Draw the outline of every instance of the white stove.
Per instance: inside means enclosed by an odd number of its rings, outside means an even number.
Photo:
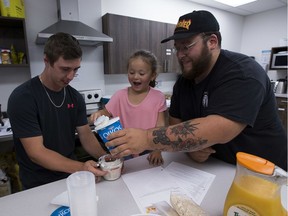
[[[80,90],[79,92],[82,96],[83,97],[86,104],[86,107],[87,115],[90,115],[95,112],[101,109],[101,103],[100,101],[102,97],[102,90],[100,89],[94,89],[90,90]]]

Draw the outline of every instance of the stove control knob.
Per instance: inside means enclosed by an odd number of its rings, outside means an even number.
[[[98,93],[94,94],[94,98],[96,99],[100,96],[97,94]]]
[[[89,93],[87,96],[88,99],[91,99],[92,97],[91,93],[90,95]]]

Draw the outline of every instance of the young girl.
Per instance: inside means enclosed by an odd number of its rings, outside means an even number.
[[[119,116],[121,123],[124,128],[136,128],[147,129],[165,125],[165,118],[164,111],[167,109],[165,96],[161,91],[154,89],[156,82],[155,80],[157,76],[157,65],[158,67],[157,59],[153,53],[145,50],[140,50],[136,52],[129,58],[127,66],[128,76],[128,80],[131,86],[117,91],[105,106],[105,108],[92,114],[89,121],[94,122],[99,116],[104,115],[110,117],[115,117]],[[152,151],[147,158],[150,164],[156,165],[160,165],[164,162],[160,151]],[[147,153],[146,151],[140,154],[141,155]]]

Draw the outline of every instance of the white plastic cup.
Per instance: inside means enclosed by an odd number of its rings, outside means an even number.
[[[118,117],[116,117],[109,120],[108,124],[104,125],[101,125],[97,127],[95,127],[95,130],[98,134],[104,143],[108,142],[107,137],[112,133],[123,129],[121,124],[120,122],[120,118]],[[107,147],[109,151],[115,147]]]
[[[67,185],[69,201],[70,211],[71,216],[97,216],[97,204],[96,185],[95,178],[94,174],[88,171],[78,171],[68,176],[67,181]]]
[[[119,178],[120,178],[123,164],[123,158],[113,159],[111,155],[107,154],[100,157],[99,160],[100,167],[103,171],[107,171],[107,174],[103,176],[105,180],[109,180],[110,181],[115,180]]]

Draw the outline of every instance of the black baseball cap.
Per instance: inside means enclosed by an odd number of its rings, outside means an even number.
[[[218,22],[214,16],[213,14],[208,11],[202,10],[198,10],[200,11],[194,11],[191,13],[186,14],[180,17],[177,24],[173,35],[161,41],[161,43],[164,43],[171,40],[180,39],[184,39],[203,32],[214,32],[219,31],[220,27]]]

